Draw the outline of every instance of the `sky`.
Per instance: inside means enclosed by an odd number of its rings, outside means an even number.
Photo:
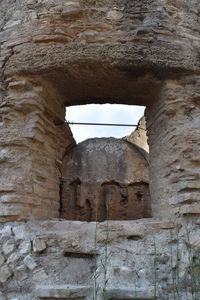
[[[104,104],[100,105],[96,104],[89,104],[91,105],[72,106],[66,108],[66,120],[72,122],[87,122],[104,123],[137,124],[140,118],[143,116],[145,107],[141,106],[120,105],[108,104]],[[70,125],[73,135],[77,143],[81,142],[89,138],[100,137],[113,137],[120,138],[130,134],[134,129],[134,127],[114,127],[102,126]]]

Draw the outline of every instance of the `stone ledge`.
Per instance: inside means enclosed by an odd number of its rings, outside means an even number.
[[[72,285],[61,285],[55,286],[41,285],[37,285],[36,288],[36,295],[41,298],[71,298],[69,299],[83,298],[87,296],[88,294],[92,289],[90,286],[76,285],[78,286]]]
[[[119,300],[131,299],[138,300],[151,300],[155,299],[154,294],[154,288],[150,288],[145,290],[137,289],[135,290],[133,287],[132,289],[128,288],[117,288],[115,289],[108,289],[106,290],[107,296],[108,299]]]

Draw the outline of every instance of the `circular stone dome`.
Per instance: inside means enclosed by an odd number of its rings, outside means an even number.
[[[96,208],[98,205],[98,221],[105,221],[107,213],[106,207],[108,207],[109,220],[122,220],[137,219],[151,216],[150,208],[149,181],[149,176],[148,163],[147,159],[148,155],[145,151],[135,145],[121,139],[109,138],[93,138],[78,144],[64,156],[62,175],[63,174],[62,204],[61,211],[61,217],[68,219],[86,221],[94,221],[96,217]]]

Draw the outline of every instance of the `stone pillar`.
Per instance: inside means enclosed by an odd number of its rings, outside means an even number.
[[[178,79],[165,80],[160,97],[152,106],[148,107],[146,112],[148,133],[148,140],[150,148],[150,161],[151,177],[150,186],[152,201],[152,211],[154,216],[167,217],[172,217],[182,215],[200,215],[200,119],[200,76],[184,76]]]
[[[48,84],[39,77],[26,77],[19,76],[6,79],[6,88],[0,104],[0,221],[19,220],[24,220],[32,218],[58,217],[60,204],[59,193],[60,166],[63,152],[70,144],[74,142],[69,129],[64,123],[65,115],[65,107],[59,100],[59,98]]]

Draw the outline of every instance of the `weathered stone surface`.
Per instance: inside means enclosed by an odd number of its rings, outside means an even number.
[[[48,277],[48,276],[43,268],[37,268],[39,269],[35,269],[33,272],[33,277],[34,281],[39,282],[46,280]]]
[[[26,254],[30,252],[31,250],[31,241],[27,240],[29,241],[24,240],[26,241],[21,242],[19,246],[20,253],[22,254]]]
[[[29,268],[27,269],[34,270],[37,266],[37,265],[34,259],[31,255],[29,255],[24,258],[24,264]]]
[[[137,128],[131,133],[132,134],[123,138],[123,139],[132,143],[138,146],[143,149],[147,152],[149,152],[149,148],[147,140],[146,127],[146,121],[144,116],[139,120]]]
[[[5,260],[3,255],[0,253],[0,266],[2,266]]]
[[[71,298],[69,299],[77,298],[75,299],[80,298],[88,296],[89,292],[91,292],[92,288],[89,286],[78,286],[80,285],[75,286],[71,285],[51,286],[42,286],[40,285],[36,286],[36,295],[42,298],[47,298],[51,297],[56,298]]]
[[[173,275],[179,270],[178,286],[181,300],[194,298],[191,283],[194,274],[198,278],[199,262],[199,237],[200,193],[199,182],[200,166],[199,151],[200,129],[200,89],[200,66],[199,53],[200,49],[199,0],[183,1],[160,0],[156,1],[146,0],[100,0],[96,1],[24,0],[13,1],[5,0],[0,2],[0,220],[4,222],[22,220],[59,217],[60,205],[61,168],[63,156],[75,142],[65,122],[65,106],[70,105],[94,103],[119,103],[147,105],[146,115],[150,156],[150,188],[152,199],[152,214],[164,221],[157,219],[134,221],[109,221],[108,228],[104,222],[96,227],[96,223],[59,221],[26,224],[24,232],[16,228],[20,223],[0,224],[0,250],[4,257],[0,270],[0,297],[6,300],[10,299],[31,300],[36,299],[34,280],[45,280],[48,286],[67,285],[65,284],[90,286],[94,276],[94,235],[97,227],[96,243],[97,253],[96,263],[97,281],[101,300],[104,281],[102,262],[105,258],[106,231],[109,228],[108,241],[109,262],[107,266],[108,282],[107,291],[116,290],[133,291],[135,285],[137,291],[146,291],[153,286],[155,269],[159,285],[158,300],[174,299]],[[28,253],[36,256],[38,267],[34,271],[27,269],[27,279],[17,282],[10,271],[20,267],[23,276],[21,263],[27,254],[20,252],[18,245],[26,239],[33,240],[36,236],[47,244],[44,254]],[[188,244],[191,249],[193,257],[188,256]],[[200,300],[200,293],[197,289],[195,297]],[[87,300],[93,299],[92,291]],[[186,226],[191,236],[189,241]],[[9,241],[15,239],[15,246]],[[6,265],[11,257],[13,262]],[[17,254],[21,258],[16,261]]]
[[[7,266],[8,265],[4,265],[0,267],[0,283],[4,283],[10,278],[11,274]]]
[[[0,235],[3,237],[11,237],[12,235],[12,227],[9,225],[5,226],[1,231],[0,229]]]
[[[74,142],[70,131],[63,122],[65,117],[65,108],[57,99],[47,96],[49,88],[41,86],[42,81],[29,82],[28,78],[19,78],[14,77],[10,78],[9,83],[16,82],[9,90],[9,94],[0,108],[0,117],[3,113],[3,120],[1,124],[0,145],[0,158],[2,153],[3,163],[0,164],[1,171],[0,188],[1,193],[0,200],[0,218],[5,221],[18,219],[25,220],[31,215],[40,218],[47,216],[59,217],[59,194],[60,170],[60,162],[63,154],[67,147]],[[25,234],[25,227],[21,224],[15,231],[15,239],[23,239]],[[23,110],[24,118],[20,118],[22,106]],[[53,102],[47,108],[47,101]],[[43,96],[47,99],[45,101],[41,100]],[[35,110],[40,110],[39,115]],[[9,103],[13,103],[11,108]],[[45,116],[42,114],[46,110]],[[15,110],[13,106],[15,102]]]
[[[149,289],[145,291],[141,290],[137,290],[133,288],[132,289],[122,288],[117,288],[115,289],[107,289],[106,291],[108,300],[109,299],[131,299],[140,300],[138,299],[145,300],[151,300],[155,299],[154,290],[154,288],[149,288]]]
[[[45,250],[46,249],[46,245],[45,241],[39,238],[35,238],[33,241],[33,251],[37,253],[39,253]]]
[[[69,129],[64,123],[65,117],[65,106],[70,105],[93,103],[119,103],[147,105],[146,115],[150,147],[151,173],[150,187],[153,197],[154,216],[195,214],[195,206],[181,210],[176,200],[180,192],[178,182],[198,181],[199,168],[198,160],[199,122],[199,74],[200,70],[199,53],[200,46],[199,21],[199,0],[171,2],[167,0],[151,1],[147,0],[141,1],[104,0],[92,1],[34,1],[28,4],[26,0],[15,2],[6,0],[0,3],[0,66],[1,70],[0,101],[0,124],[1,128],[0,143],[0,177],[0,217],[2,221],[27,220],[31,216],[36,218],[59,217],[60,201],[60,169],[63,156],[68,147],[75,144]],[[192,144],[189,151],[182,149],[183,145]],[[194,198],[190,197],[189,201],[193,202]],[[195,164],[195,175],[192,171]],[[173,198],[174,203],[168,203]],[[185,175],[181,174],[183,168]]]
[[[8,264],[12,264],[12,265],[16,263],[19,259],[20,257],[18,253],[15,252],[11,254],[8,258],[6,262]]]
[[[16,245],[15,246],[15,241],[11,239],[8,240],[3,244],[2,249],[4,254],[7,255],[11,253],[15,249]]]
[[[62,171],[63,176],[62,199],[62,207],[61,216],[67,219],[82,220],[91,221],[96,219],[96,212],[98,215],[98,220],[102,221],[106,219],[106,207],[108,204],[109,214],[109,219],[114,220],[138,219],[144,217],[151,217],[151,208],[148,184],[149,180],[148,173],[148,163],[145,157],[149,155],[140,148],[120,139],[108,138],[97,139],[88,139],[74,147],[71,151],[67,153],[64,159]]]
[[[150,186],[152,201],[152,211],[154,216],[158,216],[162,215],[164,217],[184,215],[191,215],[196,216],[200,214],[199,201],[200,192],[199,183],[200,165],[192,160],[199,154],[200,126],[200,112],[199,99],[200,91],[199,89],[200,79],[199,75],[182,76],[178,79],[167,80],[164,82],[163,91],[159,100],[155,101],[154,105],[147,107],[146,114],[147,119],[148,139],[150,150]]]
[[[26,268],[24,265],[23,265],[16,267],[14,271],[14,274],[17,281],[25,281],[23,280],[27,279],[28,275]]]
[[[25,236],[26,229],[24,225],[20,225],[18,226],[13,228],[13,232],[16,239],[18,240],[22,240],[26,237]]]
[[[107,239],[109,261],[106,262],[108,280],[106,290],[108,299],[154,299],[154,278],[156,270],[157,284],[157,299],[165,300],[168,296],[173,299],[173,275],[177,267],[179,268],[179,285],[182,299],[192,299],[191,289],[190,267],[191,261],[189,257],[193,257],[194,276],[198,280],[198,261],[200,228],[196,223],[184,223],[184,219],[179,219],[180,223],[152,218],[126,221],[116,221],[102,222],[96,226],[95,222],[87,222],[59,220],[30,222],[26,223],[27,233],[31,240],[37,233],[37,238],[44,240],[48,246],[45,253],[38,255],[30,252],[29,256],[39,265],[33,269],[27,267],[21,263],[27,261],[27,255],[21,255],[20,260],[13,264],[12,269],[4,262],[1,274],[1,290],[7,299],[14,297],[24,300],[28,300],[44,298],[76,298],[84,297],[88,300],[93,300],[93,294],[95,259],[98,290],[98,300],[103,299],[104,277],[103,265],[105,260],[105,244]],[[15,221],[12,226],[18,226]],[[21,253],[16,248],[15,253]],[[187,298],[186,296],[185,285],[187,289]],[[96,232],[96,245],[94,240]],[[198,290],[198,298],[200,293]]]

